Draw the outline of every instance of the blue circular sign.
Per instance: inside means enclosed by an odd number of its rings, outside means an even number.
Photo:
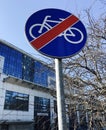
[[[87,33],[84,25],[83,24],[77,17],[70,13],[66,11],[58,9],[44,9],[39,11],[38,11],[31,15],[27,21],[25,26],[25,30],[26,36],[30,44],[37,50],[41,53],[47,56],[54,58],[66,58],[74,55],[80,51],[84,46],[86,42],[87,38]]]

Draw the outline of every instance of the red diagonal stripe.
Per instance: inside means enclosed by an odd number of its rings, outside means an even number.
[[[39,49],[46,45],[52,40],[56,37],[61,33],[67,29],[69,27],[76,23],[79,19],[76,17],[72,15],[70,15],[70,16],[60,23],[58,24],[48,31],[41,35],[36,39],[31,42],[32,46],[36,48],[37,49]]]

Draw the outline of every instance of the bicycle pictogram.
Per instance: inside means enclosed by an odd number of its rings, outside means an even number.
[[[59,23],[64,20],[63,18],[59,18],[59,21],[54,20],[50,19],[51,17],[52,16],[49,15],[45,16],[45,17],[42,23],[37,23],[32,25],[29,29],[29,33],[32,38],[35,39],[41,35],[42,34],[46,32],[47,31],[48,31],[54,27],[49,23],[59,24]],[[70,27],[68,28],[63,32],[56,37],[61,37],[63,36],[65,40],[69,42],[70,43],[74,44],[78,44],[82,42],[84,38],[84,36],[82,32],[82,31],[77,28],[73,27]]]

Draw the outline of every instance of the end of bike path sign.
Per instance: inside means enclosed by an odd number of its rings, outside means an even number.
[[[81,21],[74,15],[66,11],[58,9],[42,9],[44,10],[40,10],[31,15],[28,19],[25,26],[25,33],[27,38],[29,42],[36,50],[45,55],[54,58],[65,58],[70,57],[76,54],[80,51],[81,51],[84,46],[85,46],[87,37],[87,33],[85,27]]]

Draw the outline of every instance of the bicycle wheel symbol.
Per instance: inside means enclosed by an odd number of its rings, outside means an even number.
[[[31,26],[29,30],[29,33],[32,38],[35,39],[41,35],[42,34],[49,30],[50,29],[46,26],[43,26],[43,28],[41,32],[40,33],[40,29],[42,25],[43,24],[35,24]]]
[[[72,27],[70,28],[64,32],[64,38],[70,43],[74,44],[78,44],[82,42],[84,38],[84,36],[82,32],[78,29],[74,27]]]

